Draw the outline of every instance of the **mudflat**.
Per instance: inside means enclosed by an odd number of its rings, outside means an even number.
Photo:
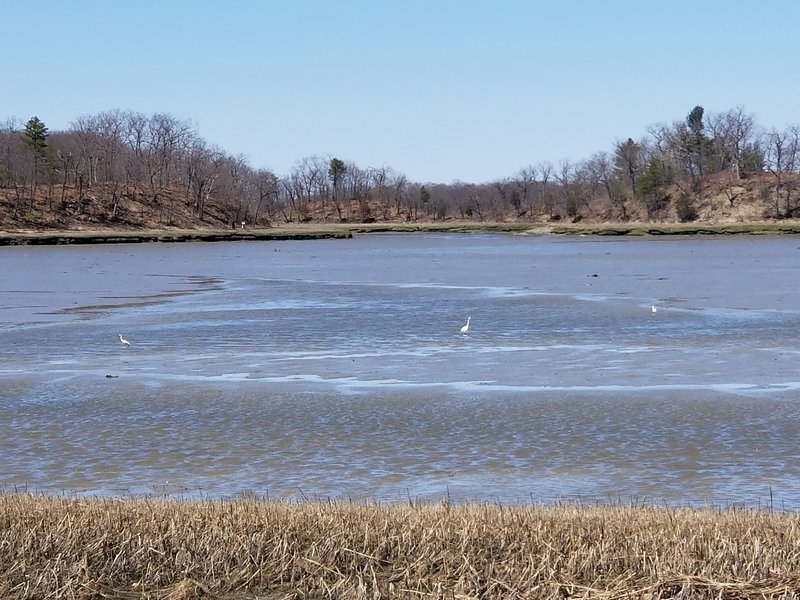
[[[464,233],[469,232],[505,233],[539,235],[653,236],[672,235],[757,235],[800,234],[800,223],[792,221],[781,222],[723,223],[664,224],[652,223],[559,224],[545,223],[463,222],[449,222],[351,224],[294,224],[265,228],[231,229],[106,229],[84,230],[14,230],[0,231],[0,245],[46,245],[153,242],[242,241],[341,238],[365,233],[440,232]]]

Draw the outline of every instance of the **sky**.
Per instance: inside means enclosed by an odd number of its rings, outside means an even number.
[[[115,109],[168,114],[193,124],[202,138],[232,154],[245,156],[249,164],[285,177],[300,160],[313,156],[336,157],[364,168],[387,166],[419,183],[486,182],[509,177],[529,165],[585,160],[598,151],[612,151],[615,141],[646,136],[648,126],[682,120],[696,104],[709,114],[743,106],[765,129],[800,124],[800,79],[796,74],[800,50],[800,0],[335,0],[0,0],[0,57],[0,123],[13,116],[23,122],[35,114],[53,131],[66,129],[78,117]]]

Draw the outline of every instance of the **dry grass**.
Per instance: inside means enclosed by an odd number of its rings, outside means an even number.
[[[9,599],[58,598],[81,599],[95,598],[189,600],[195,598],[629,598],[794,598],[800,596],[800,516],[752,511],[627,507],[448,505],[391,506],[313,503],[291,504],[244,499],[227,502],[190,502],[137,499],[61,499],[9,494],[0,496],[0,597]]]

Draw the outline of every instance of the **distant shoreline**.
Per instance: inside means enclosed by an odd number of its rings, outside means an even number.
[[[665,224],[643,223],[619,224],[615,223],[593,224],[510,223],[480,222],[419,223],[331,224],[321,223],[246,229],[210,229],[70,230],[36,231],[32,230],[0,231],[0,246],[27,245],[59,245],[82,244],[206,242],[223,241],[267,241],[352,238],[354,234],[375,233],[438,232],[461,233],[505,233],[535,235],[647,236],[679,235],[683,236],[712,235],[800,235],[800,222],[766,222],[735,224]]]

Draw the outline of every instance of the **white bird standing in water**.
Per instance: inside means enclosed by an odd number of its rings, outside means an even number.
[[[654,305],[651,306],[651,311],[653,314],[657,313],[657,307]]]
[[[469,330],[471,315],[467,320],[466,325],[462,326],[460,330],[462,334],[467,334]]]
[[[130,342],[124,338],[122,334],[118,334],[120,342],[121,342],[123,346],[129,346],[130,344]]]

